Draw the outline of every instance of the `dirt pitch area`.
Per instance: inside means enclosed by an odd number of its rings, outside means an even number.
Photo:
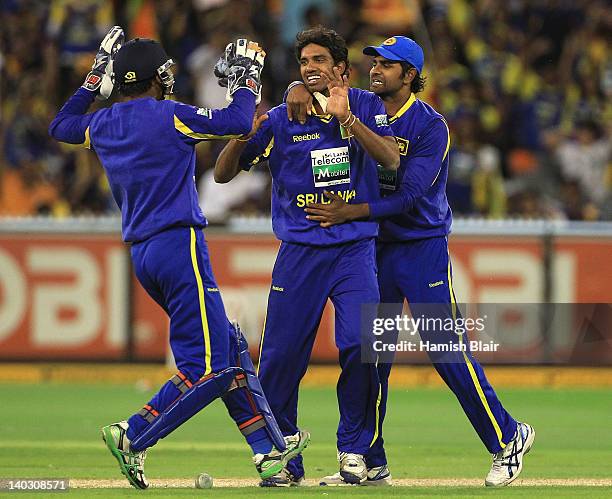
[[[553,486],[560,487],[599,487],[612,486],[612,479],[585,479],[581,478],[553,479],[518,479],[510,486],[537,487]],[[483,487],[483,479],[471,479],[430,478],[426,479],[393,479],[394,486],[415,487]],[[132,488],[125,479],[110,479],[106,480],[96,479],[75,479],[70,481],[70,487],[76,489]],[[195,479],[150,479],[150,488],[161,489],[186,488],[195,488]],[[215,488],[230,488],[253,487],[258,485],[258,479],[233,479],[213,478]],[[305,486],[318,486],[318,481],[311,479],[305,481]]]

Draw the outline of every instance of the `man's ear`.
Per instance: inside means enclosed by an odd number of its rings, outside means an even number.
[[[340,70],[340,74],[343,75],[344,75],[347,70],[347,67],[346,62],[342,61],[338,62],[340,63],[334,65],[334,67],[336,67]]]
[[[417,72],[415,68],[410,68],[406,73],[403,80],[405,85],[410,85],[412,81],[416,78],[417,74]]]

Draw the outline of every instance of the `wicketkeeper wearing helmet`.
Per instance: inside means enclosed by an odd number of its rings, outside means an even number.
[[[83,145],[95,151],[105,169],[114,198],[122,212],[122,238],[130,244],[134,269],[141,284],[170,317],[170,344],[179,370],[149,402],[127,420],[105,426],[101,432],[106,445],[118,461],[122,472],[134,487],[144,489],[149,485],[143,473],[146,450],[220,396],[254,453],[253,460],[262,480],[276,474],[308,445],[309,433],[303,432],[283,438],[261,388],[248,352],[248,345],[239,328],[228,321],[220,294],[212,272],[203,230],[207,223],[199,207],[195,183],[195,145],[202,140],[240,137],[250,132],[257,100],[261,91],[260,77],[266,53],[256,43],[241,39],[229,45],[222,59],[223,79],[231,105],[221,110],[198,108],[167,99],[173,89],[172,61],[158,42],[145,39],[134,39],[124,44],[124,30],[115,25],[105,37],[85,82],[66,103],[50,125],[50,134],[59,141]],[[86,114],[94,98],[107,99],[117,84],[120,100],[110,107]]]

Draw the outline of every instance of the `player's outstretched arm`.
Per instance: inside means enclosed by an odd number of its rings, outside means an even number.
[[[214,69],[214,73],[219,80],[219,85],[227,88],[226,98],[230,104],[227,108],[219,109],[198,108],[182,104],[176,104],[174,120],[176,129],[181,139],[191,145],[203,140],[230,139],[246,136],[252,128],[257,103],[261,96],[261,73],[265,59],[265,52],[257,43],[244,39],[239,39],[227,45],[223,56],[219,59]]]
[[[369,203],[370,219],[378,219],[412,211],[417,200],[425,195],[440,179],[440,175],[450,147],[450,133],[447,123],[442,119],[434,119],[423,132],[412,148],[404,174],[396,191],[388,196]]]
[[[92,115],[85,115],[94,99],[107,99],[112,92],[114,84],[112,77],[112,66],[114,56],[124,42],[124,30],[119,26],[113,26],[102,41],[93,63],[91,71],[87,75],[83,84],[65,104],[51,123],[49,129],[49,134],[58,141],[76,144],[84,144],[88,147],[87,129]]]
[[[268,114],[258,116],[254,116],[252,128],[250,132],[243,137],[229,141],[219,155],[215,164],[214,175],[215,182],[220,183],[226,183],[232,180],[241,170],[240,159],[248,144],[250,139],[254,136],[259,129],[262,123],[268,119]]]

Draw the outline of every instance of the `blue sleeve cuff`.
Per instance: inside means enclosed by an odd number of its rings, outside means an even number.
[[[378,219],[400,214],[404,212],[407,208],[403,198],[395,194],[369,203],[370,219]]]

